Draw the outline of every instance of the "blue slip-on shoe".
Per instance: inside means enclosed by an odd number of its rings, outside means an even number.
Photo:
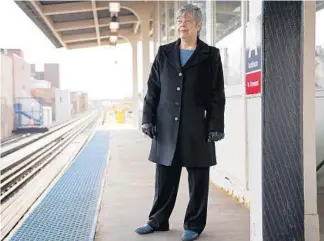
[[[182,241],[191,241],[196,240],[199,236],[200,235],[196,232],[188,230],[185,230],[182,235],[181,237]]]
[[[154,228],[153,229],[150,225],[146,224],[142,226],[141,226],[137,228],[136,228],[135,232],[139,234],[146,234],[153,233],[155,231]]]

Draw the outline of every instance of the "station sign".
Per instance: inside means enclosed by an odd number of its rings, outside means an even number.
[[[257,71],[252,73],[246,74],[246,94],[248,95],[257,94],[261,92],[261,71]]]
[[[245,68],[245,91],[247,95],[257,94],[261,93],[261,82],[262,84],[261,77],[262,66],[261,47],[261,32],[262,28],[261,21],[261,14],[256,17],[252,19],[247,23],[246,30],[246,44],[245,57],[246,61]]]

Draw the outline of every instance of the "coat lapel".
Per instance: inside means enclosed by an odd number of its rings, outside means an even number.
[[[189,68],[199,64],[205,60],[209,56],[210,52],[209,46],[205,43],[199,39],[198,38],[197,45],[197,46],[194,52],[187,62],[183,67],[181,66],[180,57],[180,39],[178,39],[178,40],[174,42],[169,44],[166,48],[164,52],[167,59],[170,64],[180,72],[183,69]]]
[[[164,52],[167,59],[170,64],[180,72],[181,72],[182,69],[180,61],[180,39],[178,39],[178,40],[172,43],[167,46]]]

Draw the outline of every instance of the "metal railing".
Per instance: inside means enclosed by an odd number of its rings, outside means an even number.
[[[324,165],[324,159],[317,165],[316,172],[318,172]]]

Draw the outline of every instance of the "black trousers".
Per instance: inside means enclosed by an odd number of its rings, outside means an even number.
[[[157,230],[167,230],[169,227],[169,219],[174,207],[176,200],[182,168],[181,163],[177,162],[169,167],[157,164],[156,168],[155,185],[155,196],[152,209],[150,211],[148,224]],[[186,211],[184,221],[184,229],[194,231],[200,234],[204,229],[206,224],[209,184],[209,167],[203,168],[187,168],[188,174],[189,189],[190,199]]]

